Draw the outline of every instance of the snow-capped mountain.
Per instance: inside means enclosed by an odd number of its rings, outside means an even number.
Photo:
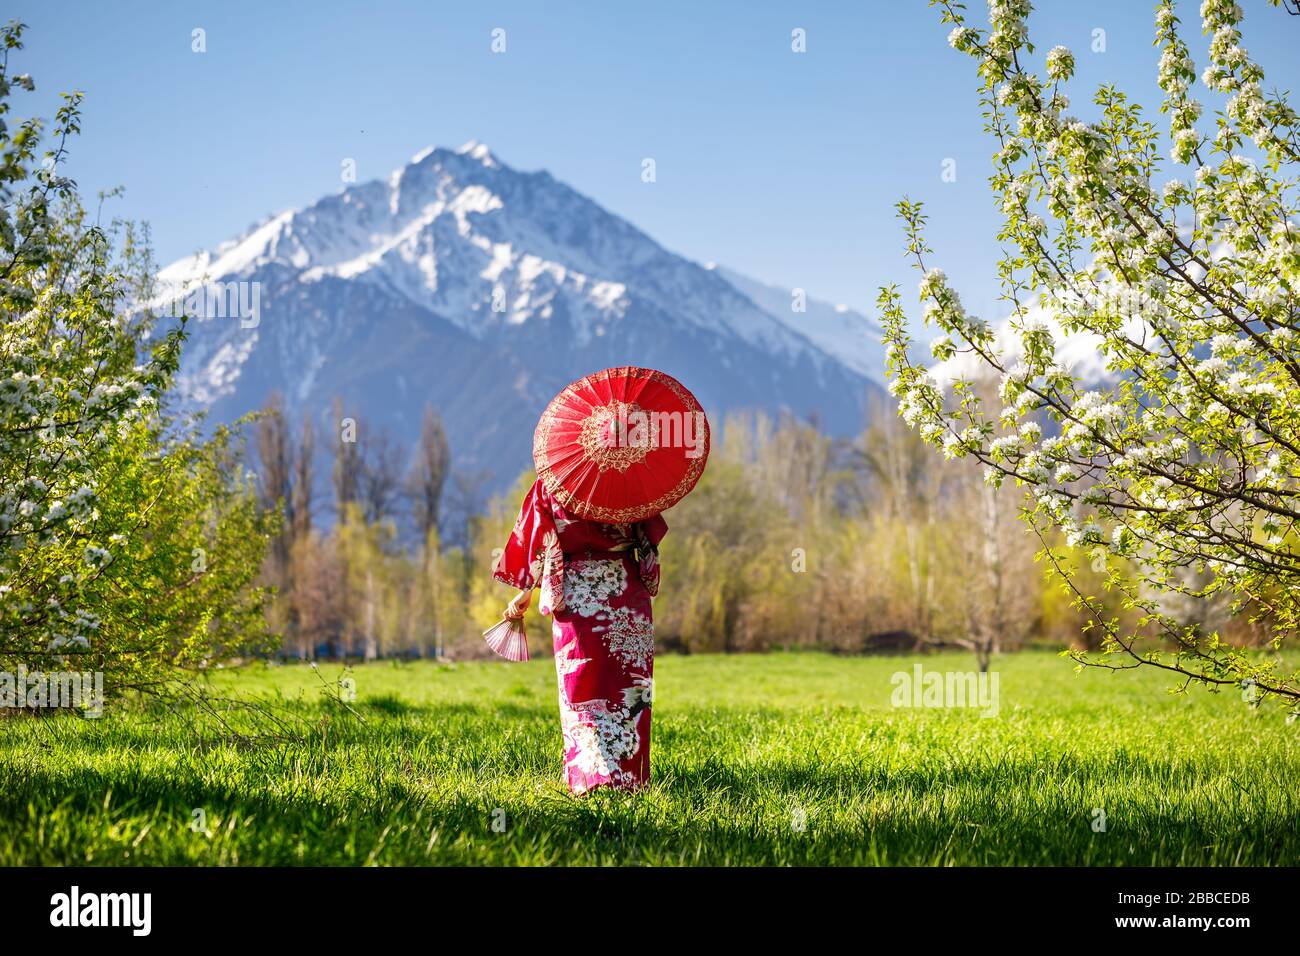
[[[259,407],[278,389],[293,412],[311,416],[326,437],[336,429],[330,408],[336,395],[362,428],[388,429],[398,441],[412,441],[426,402],[442,413],[458,467],[490,470],[494,487],[510,482],[530,463],[532,429],[546,403],[567,381],[619,363],[657,367],[679,378],[696,393],[716,423],[727,409],[756,408],[816,416],[823,427],[844,435],[858,430],[881,366],[871,367],[880,342],[865,318],[811,302],[805,313],[790,313],[788,293],[680,257],[544,171],[525,173],[503,164],[483,144],[471,143],[457,150],[427,148],[386,179],[357,184],[306,207],[276,215],[216,249],[174,263],[159,272],[160,303],[183,299],[194,313],[178,385],[183,396],[222,422]],[[867,345],[850,340],[866,333]]]
[[[1013,366],[1022,355],[1023,343],[1018,328],[1027,324],[1039,326],[1051,333],[1055,347],[1056,362],[1087,385],[1101,385],[1115,378],[1108,369],[1101,336],[1088,332],[1065,333],[1058,320],[1039,304],[1027,306],[1023,316],[999,319],[992,324],[995,351],[1005,363]],[[958,380],[997,379],[998,375],[977,355],[970,351],[959,351],[956,355],[939,362],[928,362],[930,376],[945,388]],[[1141,338],[1140,321],[1131,321],[1130,325]]]
[[[808,297],[805,290],[781,287],[763,283],[721,266],[706,264],[706,268],[715,269],[727,282],[779,321],[810,339],[813,343],[864,377],[883,384],[886,364],[886,351],[883,341],[883,329],[874,320],[841,304],[833,305]],[[796,293],[802,293],[796,300]]]

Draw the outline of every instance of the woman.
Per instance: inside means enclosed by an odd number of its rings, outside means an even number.
[[[493,577],[522,590],[505,611],[506,619],[519,620],[530,605],[533,586],[541,586],[540,612],[553,616],[553,643],[558,679],[566,780],[570,791],[579,795],[601,786],[635,790],[648,782],[654,641],[651,602],[659,587],[658,545],[668,528],[661,514],[635,524],[609,524],[583,519],[565,510],[538,479],[530,488]]]

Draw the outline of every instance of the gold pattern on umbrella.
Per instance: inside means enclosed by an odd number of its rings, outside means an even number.
[[[534,436],[534,462],[545,487],[563,507],[588,520],[619,524],[637,522],[674,505],[694,487],[704,469],[709,449],[709,425],[697,400],[684,386],[662,371],[624,365],[595,373],[566,386],[544,410]],[[637,488],[636,474],[657,461],[656,469],[671,468],[670,484],[653,480],[651,493],[633,501],[593,500],[592,492],[598,487],[606,498],[613,487]],[[699,421],[693,453],[678,457],[676,462],[660,457],[680,449],[684,434],[683,415]],[[665,411],[678,417],[667,438],[659,418]],[[670,397],[666,407],[660,395],[648,408],[643,396],[664,389]]]
[[[656,420],[635,403],[615,401],[610,404],[598,407],[583,421],[579,440],[589,459],[603,471],[612,468],[621,472],[642,461],[651,450],[658,447],[659,427]],[[647,424],[639,432],[635,426],[629,430],[627,422],[636,420],[642,415]]]

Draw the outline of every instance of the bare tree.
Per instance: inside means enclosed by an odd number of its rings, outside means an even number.
[[[858,454],[859,464],[868,474],[887,513],[894,518],[904,530],[903,546],[910,585],[911,607],[909,628],[918,643],[929,643],[935,639],[935,558],[933,546],[937,507],[941,492],[939,477],[926,456],[926,447],[891,416],[879,415],[864,436]]]
[[[307,657],[314,657],[319,649],[338,656],[345,651],[343,643],[347,628],[347,588],[346,568],[338,553],[336,537],[317,539],[300,549],[294,595],[298,622],[298,652]]]
[[[448,490],[446,522],[450,527],[449,540],[465,545],[466,571],[471,571],[472,559],[468,545],[471,541],[476,523],[480,521],[486,509],[487,499],[487,486],[491,476],[485,469],[471,472],[456,470],[451,473],[451,483]]]
[[[1034,618],[1035,589],[1025,585],[1039,575],[1032,561],[1032,544],[1015,519],[1023,495],[1012,486],[995,487],[984,482],[978,469],[968,467],[956,470],[945,497],[946,527],[962,569],[950,579],[948,600],[965,611],[966,628],[949,636],[944,642],[974,651],[980,671],[987,672],[993,655],[1015,647],[1023,640]]]
[[[441,528],[441,500],[450,465],[450,452],[445,430],[439,414],[430,406],[426,405],[414,458],[408,480],[408,489],[412,499],[415,524],[420,534],[420,548],[422,571],[417,590],[424,603],[424,619],[416,624],[419,654],[423,657],[426,651],[426,635],[430,638],[434,657],[441,656],[442,634],[441,608],[442,604],[441,560],[439,535]]]
[[[287,516],[290,508],[292,460],[292,451],[288,434],[288,424],[281,393],[273,391],[257,422],[256,443],[258,455],[258,495],[261,506],[267,511],[283,506]]]
[[[334,441],[335,452],[333,474],[337,520],[341,523],[346,523],[348,506],[357,500],[359,484],[360,456],[357,444],[357,431],[359,427],[355,420],[345,417],[342,399],[336,396],[333,406],[335,434]]]
[[[427,542],[431,531],[439,528],[441,499],[450,463],[450,452],[445,430],[441,418],[431,406],[426,406],[408,484],[413,503],[415,524],[421,535],[421,542]]]
[[[361,436],[358,475],[358,499],[362,504],[366,520],[373,523],[392,516],[392,509],[401,489],[403,451],[386,429],[376,433],[368,430]]]
[[[290,498],[293,520],[292,529],[294,540],[302,540],[311,532],[315,474],[314,467],[315,443],[314,430],[309,417],[304,417],[301,428],[297,451],[294,458],[292,488]]]
[[[279,511],[284,515],[278,533],[271,539],[262,566],[262,575],[265,582],[275,588],[278,595],[272,606],[269,620],[272,628],[284,634],[287,642],[292,644],[296,635],[296,617],[291,596],[293,588],[292,559],[293,526],[294,522],[292,475],[294,467],[292,445],[282,394],[273,391],[257,421],[255,439],[257,459],[257,496],[260,508],[265,512]]]
[[[288,432],[288,424],[282,397],[279,392],[273,392],[257,423],[256,436],[258,467],[257,493],[260,506],[264,511],[283,510],[285,521],[280,532],[271,543],[269,558],[272,583],[283,589],[287,583],[290,543],[289,528],[293,522],[292,487],[293,454]]]

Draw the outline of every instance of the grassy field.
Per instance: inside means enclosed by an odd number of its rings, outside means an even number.
[[[0,864],[948,864],[1179,865],[1300,863],[1300,725],[1286,724],[1276,710],[1252,711],[1237,694],[1170,696],[1162,674],[1084,672],[1051,655],[1027,654],[999,659],[1000,712],[989,719],[972,710],[891,708],[891,675],[921,660],[928,669],[970,669],[969,656],[854,659],[802,654],[735,657],[663,657],[657,662],[652,788],[639,795],[598,792],[585,799],[569,797],[559,782],[559,735],[552,663],[375,664],[357,668],[355,715],[321,690],[344,674],[342,667],[264,667],[220,675],[213,688],[230,697],[271,700],[285,739],[250,739],[229,729],[275,731],[267,720],[233,708],[219,720],[187,707],[168,713],[110,707],[102,718],[18,716],[0,721]],[[1095,810],[1105,813],[1105,832],[1094,831]]]

